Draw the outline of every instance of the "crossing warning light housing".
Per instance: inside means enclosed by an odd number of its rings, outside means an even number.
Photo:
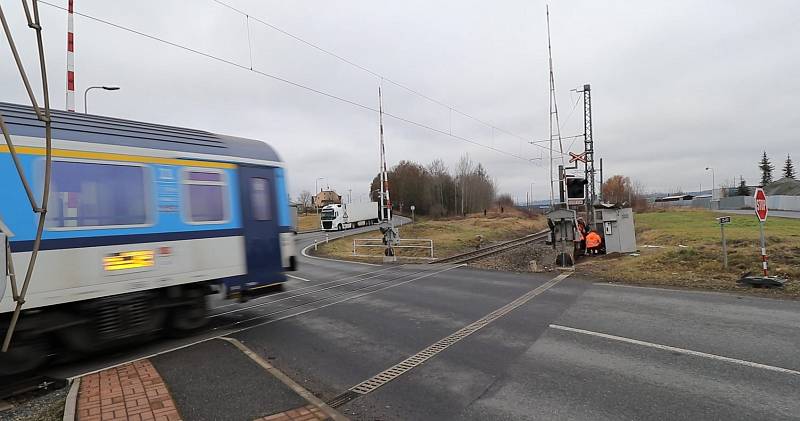
[[[585,200],[585,190],[588,182],[585,178],[581,177],[567,175],[565,180],[567,196],[567,202],[571,205],[584,204]]]

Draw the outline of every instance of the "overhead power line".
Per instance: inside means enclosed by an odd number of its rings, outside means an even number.
[[[528,142],[529,138],[523,137],[465,112],[452,105],[436,99],[395,80],[357,63],[343,56],[289,32],[261,18],[256,17],[245,11],[220,0],[211,0],[214,2],[244,16],[249,20],[251,19],[287,36],[301,43],[350,65],[369,74],[418,96],[458,114],[487,126],[497,131],[519,139]]]
[[[377,108],[354,101],[331,93],[253,68],[248,65],[243,65],[227,59],[153,35],[119,24],[81,12],[74,11],[75,15],[124,31],[186,51],[224,64],[254,73],[261,76],[277,81],[338,101],[369,111],[379,113]],[[384,115],[399,121],[459,140],[499,153],[519,159],[530,163],[534,163],[532,159],[488,145],[479,142],[475,140],[454,134],[405,117],[384,111]],[[38,0],[42,4],[65,11],[68,9],[44,0]],[[534,143],[534,145],[548,151],[548,148]],[[254,21],[257,18],[251,17]]]

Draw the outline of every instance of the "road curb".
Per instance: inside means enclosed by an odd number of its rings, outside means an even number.
[[[370,263],[356,261],[344,260],[329,258],[314,256],[307,253],[307,250],[314,246],[314,244],[310,244],[302,249],[301,252],[302,255],[307,258],[321,260],[332,261],[336,262],[357,264],[369,266],[382,266],[382,265]],[[340,236],[336,239],[341,238]]]
[[[234,338],[224,336],[217,339],[225,341],[233,345],[260,366],[266,371],[291,389],[310,404],[319,408],[334,421],[348,421],[348,418],[331,407],[295,381],[254,352],[240,341]]]
[[[314,259],[331,261],[336,262],[357,264],[369,266],[382,266],[384,265],[371,263],[348,260],[344,260],[324,257],[320,257],[308,254],[307,251],[315,245],[313,243],[301,249],[301,255],[307,258]],[[357,235],[363,233],[363,232],[356,232],[358,233],[346,234],[338,236],[333,238],[329,238],[329,241],[335,240],[343,238]],[[412,222],[410,219],[406,218],[406,221],[399,220],[397,226],[401,226],[411,224]],[[365,231],[364,232],[374,231],[373,230]]]
[[[79,389],[80,388],[81,378],[77,377],[71,381],[71,385],[66,398],[64,409],[63,417],[63,421],[74,421],[77,407],[77,401]]]

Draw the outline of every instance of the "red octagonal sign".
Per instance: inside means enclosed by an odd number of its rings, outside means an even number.
[[[762,188],[757,188],[754,195],[755,203],[755,211],[756,215],[761,222],[763,222],[766,220],[768,212],[767,203],[767,199],[765,194]]]

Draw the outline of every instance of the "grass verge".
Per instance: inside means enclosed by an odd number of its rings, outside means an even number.
[[[401,239],[433,239],[435,252],[434,257],[441,258],[475,249],[478,236],[482,236],[484,245],[516,238],[547,228],[546,220],[542,216],[531,217],[515,210],[507,210],[503,213],[489,212],[485,217],[482,213],[460,218],[430,219],[418,218],[415,223],[399,227],[399,231]],[[362,261],[374,261],[382,257],[383,248],[359,248],[358,254],[368,255],[370,257],[353,257],[353,239],[368,238],[377,239],[382,236],[377,232],[369,232],[330,241],[326,244],[320,244],[317,251],[312,253],[319,256]],[[397,257],[426,257],[429,250],[419,249],[397,249]]]
[[[315,214],[309,214],[305,215],[299,215],[297,219],[297,231],[299,232],[319,230],[320,228],[320,222],[319,215]]]
[[[620,255],[591,259],[580,265],[580,270],[600,277],[606,280],[632,284],[670,286],[743,292],[750,291],[769,295],[800,298],[800,219],[780,218],[768,218],[765,228],[767,251],[769,258],[770,273],[789,279],[783,289],[754,289],[738,286],[735,281],[748,271],[759,274],[761,269],[758,220],[754,216],[731,215],[733,221],[724,228],[727,240],[729,269],[723,269],[720,227],[715,218],[724,215],[704,210],[669,210],[635,214],[637,242],[640,252],[640,256]]]

